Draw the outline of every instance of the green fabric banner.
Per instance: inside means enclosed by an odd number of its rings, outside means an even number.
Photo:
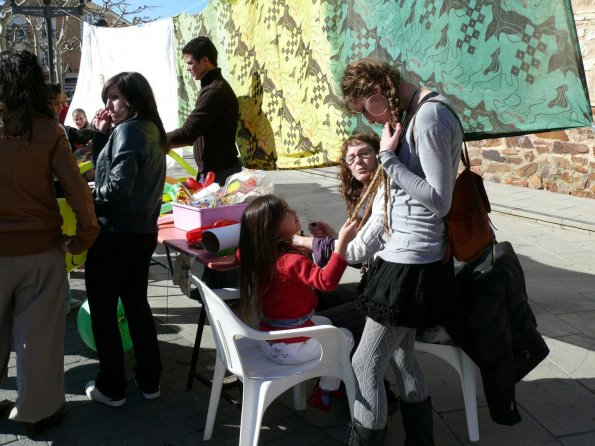
[[[177,55],[185,42],[199,35],[208,35],[219,49],[219,64],[240,100],[241,115],[237,141],[245,164],[250,167],[264,169],[323,166],[336,162],[342,141],[353,131],[373,131],[361,117],[350,115],[342,104],[338,82],[347,63],[363,57],[377,58],[399,66],[404,79],[422,84],[449,97],[462,119],[467,139],[472,140],[588,126],[592,117],[570,0],[507,0],[265,0],[235,1],[211,0],[206,9],[197,16],[180,15],[174,18]],[[192,109],[200,86],[187,76],[180,56],[178,62],[181,122]]]

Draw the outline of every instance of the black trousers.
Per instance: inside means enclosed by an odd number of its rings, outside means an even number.
[[[157,234],[106,234],[102,233],[88,252],[86,263],[86,289],[91,313],[93,333],[100,365],[100,371],[96,379],[96,387],[105,395],[113,399],[122,399],[126,393],[126,379],[122,344],[117,319],[118,296],[123,304],[136,357],[135,378],[142,391],[152,393],[158,390],[162,367],[154,319],[147,298],[149,264],[157,243]]]

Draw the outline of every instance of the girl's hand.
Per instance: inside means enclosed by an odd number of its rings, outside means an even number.
[[[347,246],[355,237],[357,235],[359,223],[357,219],[351,220],[348,219],[343,225],[339,232],[338,238],[335,244],[335,252],[345,258]]]
[[[398,123],[394,131],[394,133],[389,123],[385,123],[381,137],[379,154],[390,151],[394,152],[398,145],[402,130],[402,124]]]
[[[107,109],[103,108],[96,111],[94,122],[94,126],[98,131],[103,132],[107,132],[111,128],[112,120],[110,112]]]
[[[326,236],[336,239],[338,238],[338,234],[331,226],[324,222],[320,221],[315,221],[309,224],[309,229],[313,237],[322,238]]]
[[[302,248],[306,248],[307,250],[312,251],[312,247],[313,239],[312,237],[302,236],[297,234],[292,236],[292,245],[296,247]]]

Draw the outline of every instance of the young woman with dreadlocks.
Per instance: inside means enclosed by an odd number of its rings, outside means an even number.
[[[341,80],[341,87],[347,106],[355,113],[362,113],[371,125],[376,123],[384,125],[378,159],[389,180],[389,237],[369,269],[365,288],[357,298],[357,308],[367,316],[362,339],[352,359],[357,384],[354,417],[347,444],[383,445],[386,437],[386,399],[382,387],[382,377],[391,357],[397,352],[397,368],[407,372],[396,375],[401,399],[400,404],[407,445],[433,445],[432,409],[424,377],[416,360],[414,348],[415,332],[418,327],[435,325],[437,321],[431,311],[434,302],[453,292],[454,274],[452,262],[442,262],[446,247],[444,218],[449,210],[460,157],[463,134],[457,119],[443,104],[424,101],[433,96],[445,103],[447,99],[412,83],[401,81],[399,71],[383,62],[365,59],[348,65]],[[415,126],[409,125],[415,115]]]

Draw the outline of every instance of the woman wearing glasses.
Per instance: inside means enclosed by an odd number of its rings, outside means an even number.
[[[344,289],[330,293],[319,292],[319,302],[317,314],[329,318],[335,326],[346,328],[353,334],[355,345],[358,346],[365,324],[365,315],[357,310],[355,298],[366,282],[366,271],[375,254],[384,246],[388,232],[388,221],[387,217],[388,195],[385,188],[387,184],[384,171],[379,168],[377,156],[380,149],[380,138],[374,134],[357,133],[348,138],[342,145],[339,176],[340,182],[339,190],[346,203],[346,209],[349,216],[357,216],[359,220],[359,230],[355,238],[348,244],[345,258],[351,264],[361,264],[362,279],[357,290]],[[329,224],[317,220],[309,226],[313,237],[294,236],[293,243],[311,249],[315,261],[320,266],[325,265],[333,251],[337,233]],[[386,391],[387,411],[390,415],[397,410],[397,398],[391,390],[389,382],[384,379],[384,387]],[[398,349],[391,364],[398,381],[414,373],[408,370],[408,363],[396,368]],[[337,305],[337,301],[345,302],[350,296],[353,300]]]
[[[406,436],[405,444],[433,445],[432,408],[425,381],[415,357],[414,344],[416,327],[434,325],[439,321],[432,317],[433,306],[453,292],[454,274],[452,261],[442,262],[446,248],[444,218],[449,210],[458,167],[463,136],[457,117],[439,102],[424,102],[431,96],[444,103],[447,99],[409,82],[401,82],[399,71],[383,62],[366,59],[348,65],[341,80],[341,87],[347,106],[355,113],[361,113],[372,124],[378,123],[384,126],[380,147],[379,161],[390,180],[390,222],[389,239],[378,253],[369,271],[366,286],[357,298],[357,308],[367,316],[362,339],[352,361],[357,383],[354,417],[349,444],[382,445],[386,437],[386,402],[380,384],[389,361],[395,352],[399,352],[398,365],[414,372],[404,380],[399,378],[401,412]],[[409,126],[414,115],[415,125]]]
[[[380,147],[380,139],[374,134],[357,133],[348,138],[343,145],[341,155],[339,178],[341,182],[339,188],[341,194],[345,200],[348,216],[357,216],[360,220],[358,236],[348,245],[347,260],[351,263],[361,263],[370,258],[383,246],[382,233],[378,229],[384,224],[385,216],[385,203],[383,190],[378,188],[383,185],[384,172],[378,169],[377,157]],[[330,225],[321,221],[317,221],[310,224],[310,230],[315,239],[296,236],[295,241],[312,249],[317,262],[325,263],[326,253],[332,251],[330,247],[331,241],[337,237],[337,233]]]

